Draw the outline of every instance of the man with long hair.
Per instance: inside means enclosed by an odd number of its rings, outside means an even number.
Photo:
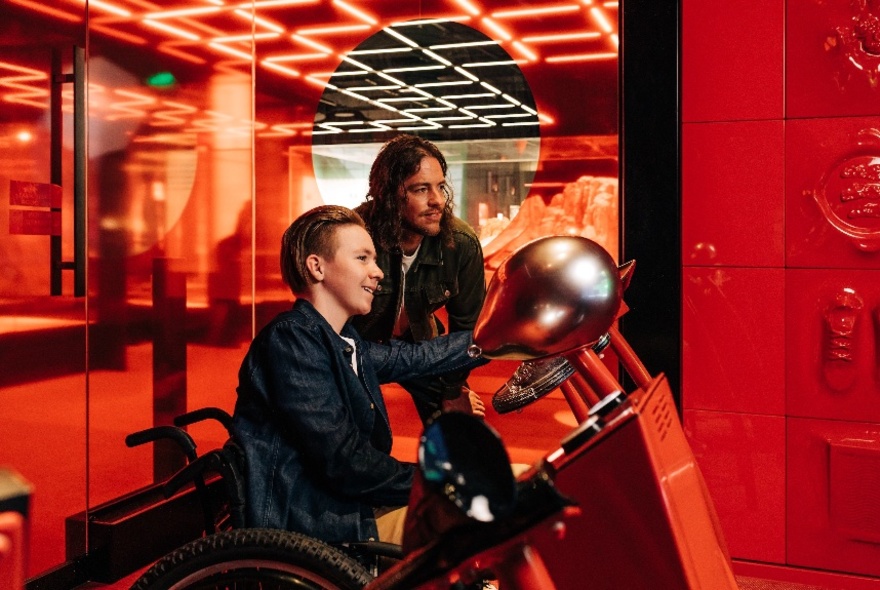
[[[384,274],[369,314],[355,318],[354,325],[365,339],[380,342],[396,339],[414,342],[432,339],[445,332],[473,330],[482,307],[486,287],[481,245],[475,232],[467,223],[453,214],[452,205],[453,191],[447,177],[448,169],[445,157],[433,143],[413,135],[401,134],[384,144],[372,165],[369,177],[369,191],[365,201],[356,210],[363,218],[377,248],[377,262]],[[402,386],[410,393],[423,423],[445,408],[456,409],[482,415],[485,408],[478,395],[467,387],[467,371],[456,374],[402,382]],[[445,327],[435,314],[444,307],[449,323]]]

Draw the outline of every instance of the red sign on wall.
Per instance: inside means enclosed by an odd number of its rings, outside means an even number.
[[[9,212],[9,228],[10,234],[30,235],[46,235],[61,236],[61,211],[62,187],[56,184],[28,182],[11,180],[9,196],[11,208]]]
[[[18,209],[9,211],[9,228],[10,234],[31,235],[46,235],[61,236],[61,215],[60,211],[51,211],[29,210]]]
[[[10,206],[16,206],[61,208],[62,194],[62,187],[57,184],[29,182],[10,180]]]

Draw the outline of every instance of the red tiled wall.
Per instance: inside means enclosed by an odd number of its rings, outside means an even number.
[[[862,498],[880,498],[880,189],[880,63],[880,3],[812,0],[730,1],[682,0],[682,186],[683,344],[682,393],[685,427],[712,494],[733,558],[880,577],[880,511]]]

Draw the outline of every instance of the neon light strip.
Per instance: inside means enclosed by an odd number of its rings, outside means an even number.
[[[301,73],[297,70],[290,68],[285,67],[269,61],[264,59],[261,64],[268,69],[296,78],[301,76]]]
[[[241,51],[234,49],[222,44],[216,43],[210,43],[209,47],[232,56],[237,57],[246,61],[252,61],[253,58],[252,54]]]
[[[330,54],[334,53],[333,49],[326,46],[301,35],[293,34],[290,38],[304,45],[311,47],[311,48],[326,54]]]
[[[192,41],[196,41],[201,40],[199,36],[192,33],[154,20],[145,19],[141,22],[147,26],[160,30],[178,37]]]
[[[491,40],[486,41],[464,42],[458,43],[444,44],[432,45],[428,47],[433,50],[442,49],[452,49],[465,48],[490,45],[500,45],[499,41]]]
[[[513,41],[512,46],[516,49],[528,59],[531,61],[538,61],[538,56],[521,42],[519,41]]]
[[[376,19],[345,1],[341,0],[333,0],[333,4],[370,25],[376,26],[379,23]]]
[[[602,34],[598,32],[583,32],[581,33],[576,33],[534,36],[523,37],[521,40],[527,43],[545,43],[560,42],[582,40],[592,40],[600,38]]]
[[[279,34],[284,33],[286,29],[278,24],[261,17],[255,16],[253,12],[246,11],[246,10],[239,9],[234,11],[235,14],[247,21],[255,24]]]
[[[44,6],[42,3],[32,2],[29,0],[8,0],[12,3],[28,8],[37,12],[49,15],[62,20],[75,23],[80,23],[84,21],[82,15],[72,14],[67,12]]]
[[[145,18],[145,20],[157,19],[176,18],[191,16],[197,16],[207,14],[215,14],[222,11],[220,7],[194,7],[185,9],[166,11],[162,12],[148,13]]]
[[[589,54],[582,54],[564,55],[544,58],[547,63],[562,63],[582,61],[593,61],[615,59],[619,58],[617,53],[591,53]]]
[[[611,33],[615,31],[614,30],[611,24],[607,19],[604,14],[600,9],[594,7],[590,9],[590,13],[593,18],[602,30],[607,33]]]
[[[454,0],[456,4],[457,4],[473,16],[478,16],[482,13],[472,4],[467,0]]]
[[[395,53],[408,53],[413,50],[409,47],[404,48],[394,48],[382,49],[360,50],[353,50],[348,52],[349,55],[373,55]]]
[[[296,34],[305,36],[312,35],[323,35],[340,34],[371,29],[370,25],[364,24],[356,24],[354,25],[347,25],[320,27],[300,29],[296,30]]]
[[[381,29],[388,34],[413,48],[421,48],[418,44],[401,34],[397,32],[390,28],[386,27],[387,28]]]
[[[483,18],[481,22],[488,28],[492,31],[499,37],[505,41],[509,41],[513,38],[506,30],[489,18]]]
[[[393,22],[390,26],[398,28],[413,26],[418,26],[430,24],[453,22],[469,22],[472,18],[465,16],[444,16],[444,17],[420,19],[410,21],[398,22]]]
[[[495,104],[481,105],[468,105],[462,108],[471,111],[484,110],[495,109],[507,109],[514,108],[514,105],[506,104],[499,104]]]
[[[441,63],[446,66],[453,66],[454,64],[446,59],[431,51],[423,48],[422,51],[424,54]]]
[[[420,108],[416,108],[402,109],[402,112],[409,113],[434,112],[447,112],[453,110],[453,107],[422,107]]]
[[[112,4],[99,0],[88,0],[88,7],[97,9],[107,13],[123,17],[131,17],[132,13],[129,11]]]
[[[490,15],[494,18],[502,19],[511,18],[519,18],[531,16],[554,14],[560,14],[577,11],[581,9],[576,5],[557,5],[559,6],[544,7],[494,12]]]

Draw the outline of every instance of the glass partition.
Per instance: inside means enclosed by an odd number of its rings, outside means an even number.
[[[77,255],[73,229],[84,212],[74,204],[82,188],[83,177],[74,168],[75,152],[84,148],[81,133],[75,133],[74,106],[83,89],[82,52],[85,41],[85,15],[82,9],[66,12],[66,20],[10,19],[5,8],[0,32],[0,228],[0,403],[3,417],[0,432],[0,465],[16,470],[33,488],[28,517],[30,535],[46,548],[32,553],[31,570],[40,571],[65,560],[64,518],[68,515],[84,511],[87,505],[86,472],[87,398],[85,364],[86,299],[75,294],[74,265],[83,270],[84,261]],[[86,115],[77,107],[77,117]]]
[[[181,450],[167,440],[129,450],[124,443],[126,434],[156,425],[171,423],[174,417],[194,408],[215,405],[231,411],[242,345],[251,337],[245,309],[249,302],[252,187],[252,77],[249,69],[217,64],[188,50],[185,33],[211,35],[208,23],[177,21],[159,9],[146,15],[141,10],[126,18],[92,12],[89,60],[89,161],[90,315],[95,324],[89,344],[90,506],[98,506],[119,496],[121,491],[134,490],[168,477],[185,462]],[[200,445],[220,445],[227,435],[219,427],[192,427],[194,436],[208,430]],[[178,31],[156,36],[147,22]],[[128,36],[120,46],[119,39],[102,33],[106,27]],[[250,40],[236,41],[237,50],[249,55]],[[134,36],[146,43],[133,49]]]

